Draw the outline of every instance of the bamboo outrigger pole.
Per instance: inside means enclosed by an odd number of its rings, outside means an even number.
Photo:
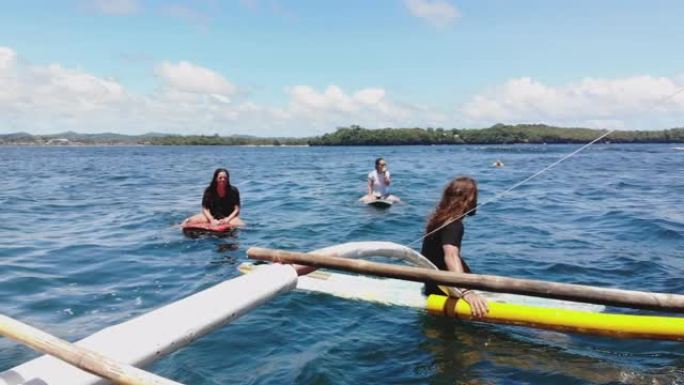
[[[535,280],[510,278],[490,275],[466,274],[374,262],[363,260],[355,260],[324,255],[303,253],[272,249],[253,247],[247,250],[247,255],[253,259],[289,264],[298,264],[319,267],[323,267],[373,275],[422,282],[429,282],[437,284],[490,291],[525,295],[623,307],[675,312],[684,312],[684,295],[623,290]]]
[[[210,332],[234,320],[283,293],[293,290],[297,283],[297,272],[290,266],[274,264],[260,269],[255,273],[227,280],[194,294],[121,323],[109,326],[78,341],[77,346],[87,348],[125,364],[137,367],[145,367],[162,357],[187,345]],[[79,369],[49,355],[44,355],[23,363],[0,373],[0,384],[5,385],[34,384],[49,385],[98,385],[104,383],[100,377]]]
[[[74,366],[118,384],[127,385],[184,385],[179,383],[129,365],[121,363],[91,350],[73,344],[19,321],[0,314],[0,334],[26,345],[40,352],[51,355]]]

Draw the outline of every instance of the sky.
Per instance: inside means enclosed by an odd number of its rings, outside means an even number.
[[[684,30],[682,1],[414,0],[251,0],[217,1],[95,0],[41,1],[0,1],[0,133],[49,134],[63,132],[141,134],[150,132],[181,134],[281,136],[314,136],[355,124],[368,128],[401,127],[484,128],[495,124],[543,123],[568,127],[652,130],[684,126]]]

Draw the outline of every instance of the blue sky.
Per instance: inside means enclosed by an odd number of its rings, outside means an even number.
[[[676,1],[460,1],[438,0],[323,1],[285,1],[269,0],[164,2],[143,0],[78,0],[46,2],[5,2],[0,4],[0,133],[23,131],[38,134],[66,131],[138,134],[151,131],[187,134],[235,134],[305,136],[334,131],[335,127],[358,124],[371,128],[412,126],[456,128],[483,127],[498,123],[539,123],[600,128],[658,129],[684,126],[684,57],[680,48],[684,38],[684,3]]]

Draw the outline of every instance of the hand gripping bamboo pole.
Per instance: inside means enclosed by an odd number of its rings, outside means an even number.
[[[0,314],[0,334],[26,345],[37,351],[48,354],[88,372],[109,380],[117,384],[130,385],[184,385],[129,365],[123,364],[91,350],[75,345],[10,317]]]
[[[316,254],[252,247],[246,251],[249,258],[287,264],[297,264],[337,269],[372,275],[415,281],[483,290],[566,300],[614,306],[675,312],[684,312],[684,295],[635,291],[595,287],[583,285],[558,283],[554,282],[503,277],[490,275],[466,274],[374,262],[362,260],[355,260]]]

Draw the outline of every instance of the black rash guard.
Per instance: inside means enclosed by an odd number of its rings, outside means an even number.
[[[240,195],[238,189],[234,186],[230,186],[226,189],[226,193],[224,197],[220,197],[216,191],[209,191],[209,189],[205,190],[202,202],[202,206],[210,211],[210,212],[215,219],[221,219],[229,216],[234,210],[236,206],[240,206]]]
[[[464,228],[461,220],[457,220],[425,238],[422,245],[421,254],[426,257],[440,270],[448,270],[445,260],[443,245],[453,245],[461,249],[461,243],[464,232]],[[424,289],[425,295],[434,294],[445,294],[434,284],[426,283]],[[462,257],[461,262],[465,273],[469,273],[470,269]]]

